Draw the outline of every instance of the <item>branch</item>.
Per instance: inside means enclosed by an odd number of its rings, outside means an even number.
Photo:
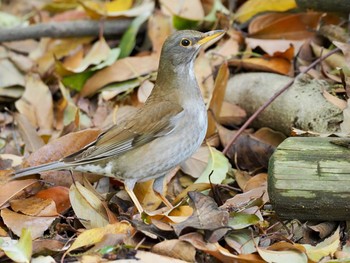
[[[29,39],[37,39],[42,37],[59,38],[71,38],[76,37],[95,36],[99,36],[100,32],[103,32],[103,35],[107,36],[118,35],[122,34],[126,30],[130,24],[132,20],[128,19],[119,19],[117,20],[101,21],[81,20],[77,21],[55,22],[45,23],[33,25],[25,27],[17,27],[2,29],[0,31],[0,42],[11,41],[15,41]]]
[[[250,117],[239,130],[235,133],[230,141],[226,146],[223,151],[223,155],[224,153],[226,155],[229,149],[237,139],[244,131],[254,120],[260,113],[264,110],[277,98],[290,87],[291,87],[297,78],[306,73],[319,63],[340,50],[339,48],[335,48],[335,49],[331,51],[325,55],[322,56],[309,65],[307,68],[302,71],[294,78],[278,91],[267,101],[252,115]]]

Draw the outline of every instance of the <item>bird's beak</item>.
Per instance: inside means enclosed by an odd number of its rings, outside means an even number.
[[[205,44],[207,45],[205,46],[209,46],[214,43],[222,37],[226,32],[227,31],[221,30],[213,30],[215,31],[210,31],[206,33],[203,34],[203,38],[198,41],[197,43],[200,47],[201,46]]]

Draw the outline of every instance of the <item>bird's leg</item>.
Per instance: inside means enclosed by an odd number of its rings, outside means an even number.
[[[133,191],[134,186],[136,182],[136,180],[125,180],[124,183],[125,189],[128,194],[135,205],[139,213],[141,214],[145,211],[144,210],[141,205]]]
[[[173,207],[172,205],[163,194],[163,188],[165,176],[161,176],[154,180],[153,186],[153,190],[155,193],[169,209],[173,209]]]

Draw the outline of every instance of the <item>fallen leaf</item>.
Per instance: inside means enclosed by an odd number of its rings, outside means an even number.
[[[253,236],[253,232],[249,229],[243,229],[239,230],[236,230],[232,231],[227,235],[224,238],[228,246],[229,246],[235,250],[238,254],[251,254],[256,252],[257,250],[256,245],[260,243],[259,242],[260,237],[259,236],[255,237]]]
[[[129,222],[124,221],[113,224],[107,224],[107,225],[103,227],[86,230],[77,237],[77,238],[69,248],[66,253],[68,253],[74,250],[75,249],[86,246],[90,246],[98,243],[101,242],[105,235],[112,234],[125,234],[125,235],[133,233],[133,229]]]
[[[24,141],[26,148],[26,152],[27,150],[30,154],[31,153],[37,150],[41,147],[45,145],[43,140],[38,134],[36,130],[25,115],[18,113],[14,113],[14,118],[17,124],[18,129],[21,136]]]
[[[227,158],[219,151],[212,147],[209,147],[210,153],[210,157],[209,161],[205,170],[202,174],[195,182],[196,183],[208,183],[210,182],[216,184],[220,184],[226,177],[228,171],[230,170],[231,166]]]
[[[334,233],[334,234],[327,238],[322,242],[314,246],[307,244],[303,244],[302,246],[306,249],[306,253],[309,259],[315,262],[318,262],[322,258],[329,255],[333,255],[339,248],[340,244],[340,239],[339,226]]]
[[[193,214],[186,220],[180,223],[173,225],[174,230],[177,235],[180,235],[182,231],[186,228],[193,228],[202,230],[213,231],[219,228],[226,227],[228,220],[228,212],[220,209],[212,198],[197,192],[188,192],[189,196],[193,202],[194,210]],[[229,229],[224,229],[225,231],[221,237],[217,237],[219,240]]]
[[[36,179],[27,179],[25,180],[20,180],[7,182],[6,185],[2,184],[1,186],[0,184],[0,207],[3,207],[7,202],[15,197],[19,197],[23,192],[26,188],[26,192],[28,192],[27,188],[32,187],[38,184],[38,180]]]
[[[134,188],[134,192],[142,206],[146,211],[153,211],[158,208],[162,201],[155,193],[153,190],[153,184],[154,180],[148,180],[148,181],[137,183]]]
[[[31,262],[32,250],[32,242],[31,233],[29,229],[23,228],[21,232],[20,238],[17,242],[17,240],[0,239],[0,249],[4,251],[6,255],[7,256],[15,262]]]
[[[248,0],[241,6],[240,7],[235,14],[235,18],[241,23],[245,22],[255,15],[263,12],[270,11],[277,11],[281,12],[296,8],[296,5],[295,0],[286,0],[282,1],[276,0]]]
[[[214,81],[212,68],[210,64],[210,58],[206,56],[204,52],[202,52],[196,59],[195,61],[194,68],[196,78],[204,100],[206,103],[209,102],[212,93],[214,88]]]
[[[169,15],[171,16],[176,15],[180,17],[186,18],[191,20],[200,21],[204,19],[204,12],[202,4],[200,0],[190,0],[179,2],[180,1],[162,0],[160,1],[161,9],[164,13],[164,14]]]
[[[196,262],[195,255],[196,255],[196,251],[194,247],[190,244],[184,241],[174,239],[170,240],[165,240],[153,246],[151,251],[155,253],[167,256],[174,258],[183,260],[187,262]]]
[[[80,73],[86,70],[89,66],[93,65],[97,65],[106,60],[107,60],[110,55],[111,50],[103,37],[101,37],[98,41],[93,44],[90,50],[78,65],[72,66],[74,65],[71,66],[67,63],[65,63],[61,66],[64,66],[66,71],[69,71],[69,73]]]
[[[227,83],[229,76],[229,71],[228,67],[226,63],[223,63],[219,69],[218,74],[215,80],[214,88],[211,99],[210,100],[208,111],[208,127],[207,129],[206,138],[211,137],[216,131],[216,120],[218,120],[221,110],[224,99]]]
[[[156,53],[160,54],[162,46],[166,38],[171,34],[173,30],[170,17],[165,15],[165,14],[158,10],[155,10],[148,20],[148,35],[152,43],[152,50]]]
[[[25,79],[23,75],[9,60],[5,59],[1,59],[0,62],[0,94],[4,92],[3,88],[9,88],[15,86],[21,86],[23,87],[25,84]],[[13,91],[12,94],[14,96],[9,96],[11,97],[16,98],[19,97],[14,95],[23,93],[23,89],[22,87],[18,92]],[[7,94],[11,94],[10,90]]]
[[[10,201],[10,205],[13,211],[17,212],[21,212],[23,214],[31,216],[57,216],[58,214],[56,208],[55,202],[51,199],[42,199],[37,197],[33,197],[35,196],[24,199],[20,199],[12,200]]]
[[[224,248],[218,243],[211,243],[204,241],[203,237],[200,233],[196,232],[192,232],[184,235],[179,238],[181,240],[186,241],[193,245],[195,248],[211,255],[218,259],[220,261],[226,263],[232,262],[247,263],[266,263],[260,256],[255,254],[242,255],[235,255],[225,248]]]
[[[42,190],[35,194],[35,198],[36,197],[43,199],[52,199],[55,203],[57,211],[60,214],[64,212],[69,208],[71,207],[70,201],[69,198],[69,190],[67,187],[59,186],[55,186],[47,189]]]
[[[181,170],[185,173],[190,175],[195,178],[197,178],[203,173],[206,168],[207,167],[210,156],[210,150],[208,145],[203,145],[189,158],[181,164]]]
[[[101,200],[93,193],[83,186],[78,182],[77,182],[71,186],[69,193],[70,202],[75,213],[79,219],[82,224],[88,229],[99,227],[103,227],[108,225],[108,218],[107,213],[103,205]]]
[[[100,89],[106,85],[113,82],[120,82],[128,80],[142,76],[158,70],[158,55],[153,54],[149,56],[139,57],[127,57],[123,59],[118,60],[112,65],[98,72],[88,79],[83,88],[81,92],[82,97],[89,96],[94,94]]]
[[[144,0],[138,5],[132,7],[133,1],[129,0],[124,1],[122,0],[114,0],[114,1],[103,3],[105,2],[99,3],[94,2],[96,1],[80,1],[84,8],[91,17],[95,19],[99,19],[102,17],[109,17],[114,18],[123,16],[128,17],[135,17],[145,12],[151,12],[154,8],[154,2],[150,0]]]
[[[264,57],[262,58],[253,58],[235,59],[231,59],[227,62],[231,66],[242,67],[249,70],[260,71],[270,72],[288,75],[290,74],[292,69],[291,64],[291,62],[283,58],[273,57]]]
[[[257,249],[259,254],[262,258],[268,262],[274,262],[279,263],[288,262],[303,263],[308,262],[306,254],[304,252],[306,251],[301,251],[299,246],[294,245],[287,242],[278,242],[280,243],[276,243],[268,248],[264,248],[258,247]]]
[[[1,210],[1,216],[6,226],[18,236],[21,236],[22,229],[26,228],[30,231],[32,240],[33,240],[42,236],[56,218],[57,217],[39,217],[29,216],[13,212],[6,208]]]
[[[101,131],[98,129],[87,129],[84,130],[68,134],[52,141],[47,144],[29,156],[25,161],[25,167],[38,165],[58,160],[81,149],[86,145],[90,143],[97,138]]]
[[[335,106],[342,110],[344,110],[347,106],[347,102],[344,100],[330,94],[328,91],[324,90],[323,91],[322,93],[326,100],[331,103]]]
[[[129,56],[133,50],[136,44],[136,38],[141,26],[142,26],[150,16],[152,12],[144,12],[134,19],[129,26],[122,36],[119,46],[120,50],[120,54],[119,56],[120,58],[124,58]]]
[[[246,120],[247,116],[246,112],[240,107],[238,105],[229,103],[230,102],[223,101],[223,102],[219,116],[219,123],[223,125],[232,126],[241,124]]]
[[[38,75],[27,75],[26,79],[25,90],[23,94],[22,98],[15,103],[17,109],[21,114],[25,115],[28,119],[34,126],[39,128],[39,133],[44,134],[50,134],[53,126],[53,104],[51,92],[46,84],[44,84]]]

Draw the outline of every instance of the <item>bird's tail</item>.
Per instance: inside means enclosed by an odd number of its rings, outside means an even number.
[[[36,166],[24,168],[22,169],[16,170],[13,172],[14,176],[10,178],[12,180],[24,177],[38,173],[43,172],[55,170],[60,170],[66,168],[66,164],[64,162],[56,161],[57,162],[53,162]]]

